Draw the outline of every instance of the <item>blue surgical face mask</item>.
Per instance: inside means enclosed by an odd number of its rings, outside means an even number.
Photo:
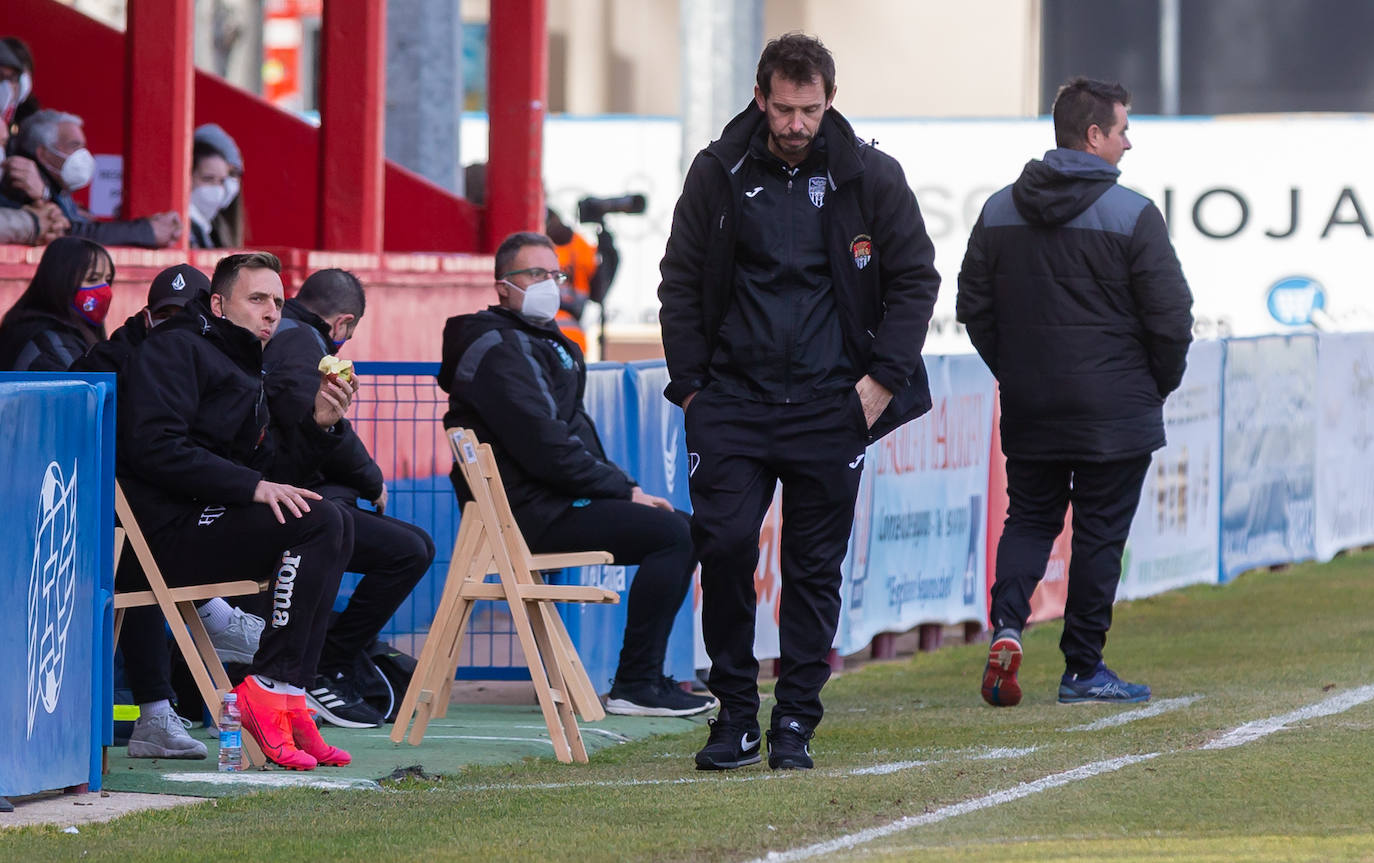
[[[347,338],[339,340],[333,340],[332,342],[335,354],[344,346],[344,345],[348,340]]]

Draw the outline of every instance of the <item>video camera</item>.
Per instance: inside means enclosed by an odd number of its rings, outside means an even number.
[[[601,223],[607,213],[643,214],[646,209],[646,197],[642,194],[627,194],[622,196],[609,198],[585,197],[577,203],[577,218],[580,223]]]

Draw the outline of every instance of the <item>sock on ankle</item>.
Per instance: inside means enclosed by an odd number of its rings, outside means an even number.
[[[171,712],[171,706],[169,700],[165,699],[161,699],[153,702],[139,704],[140,717],[148,717]]]
[[[261,687],[270,691],[285,696],[304,696],[305,691],[302,687],[296,686],[264,676],[260,674],[254,674],[253,676]]]
[[[232,619],[232,608],[223,598],[215,597],[197,608],[197,612],[211,637],[218,635],[227,629]]]

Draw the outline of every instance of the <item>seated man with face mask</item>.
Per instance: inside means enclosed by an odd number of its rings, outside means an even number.
[[[688,694],[662,672],[673,620],[689,590],[694,566],[689,517],[663,499],[645,493],[624,471],[607,459],[595,428],[582,403],[587,374],[581,350],[553,324],[560,302],[559,283],[565,281],[552,241],[542,233],[520,232],[506,238],[495,253],[495,287],[499,304],[477,313],[450,318],[445,326],[439,385],[450,394],[444,427],[466,427],[491,446],[516,520],[532,552],[606,550],[619,565],[639,565],[630,588],[623,650],[606,706],[609,713],[682,717],[715,708],[715,698]],[[471,497],[456,464],[451,477],[461,501]]]
[[[180,217],[174,210],[131,221],[96,221],[76,204],[71,193],[89,185],[95,174],[95,159],[87,148],[81,117],[45,108],[23,121],[13,141],[12,159],[6,159],[6,174],[0,184],[0,206],[18,208],[48,199],[56,204],[70,225],[69,234],[93,240],[105,246],[134,246],[158,248],[174,245],[182,235]],[[37,173],[21,170],[13,157],[19,157]]]

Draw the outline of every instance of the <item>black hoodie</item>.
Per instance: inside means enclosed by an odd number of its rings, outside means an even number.
[[[630,499],[635,482],[607,458],[594,425],[583,406],[586,371],[581,351],[553,325],[535,326],[510,309],[494,306],[482,312],[450,318],[445,325],[439,386],[449,393],[449,409],[444,418],[444,428],[462,427],[474,431],[480,442],[490,443],[517,523],[528,540],[537,537],[554,518],[579,499]],[[450,477],[461,501],[472,499],[456,464]]]
[[[310,416],[275,424],[265,384],[261,344],[251,332],[213,314],[203,293],[187,305],[187,310],[155,328],[129,361],[120,390],[117,459],[117,474],[145,533],[157,533],[192,507],[208,505],[245,505],[251,503],[258,481],[265,480],[301,485],[340,440],[340,434],[320,429]]]
[[[296,298],[286,300],[280,326],[263,352],[269,397],[284,407],[289,404],[296,418],[312,413],[321,380],[318,363],[326,354],[333,355],[339,350],[330,342],[330,327],[321,317],[308,309]],[[384,481],[383,473],[346,419],[340,422],[341,443],[324,463],[319,474],[308,479],[307,486],[317,489],[327,484],[344,487],[352,492],[352,496],[374,501],[381,495]],[[332,497],[345,489],[331,489],[328,496]]]
[[[1009,458],[1115,460],[1144,455],[1165,445],[1162,402],[1181,382],[1191,337],[1191,297],[1159,211],[1148,199],[1115,183],[1119,170],[1092,154],[1061,148],[1027,164],[1019,180],[990,197],[972,231],[959,279],[956,313],[977,350],[1000,383],[1002,446]]]

